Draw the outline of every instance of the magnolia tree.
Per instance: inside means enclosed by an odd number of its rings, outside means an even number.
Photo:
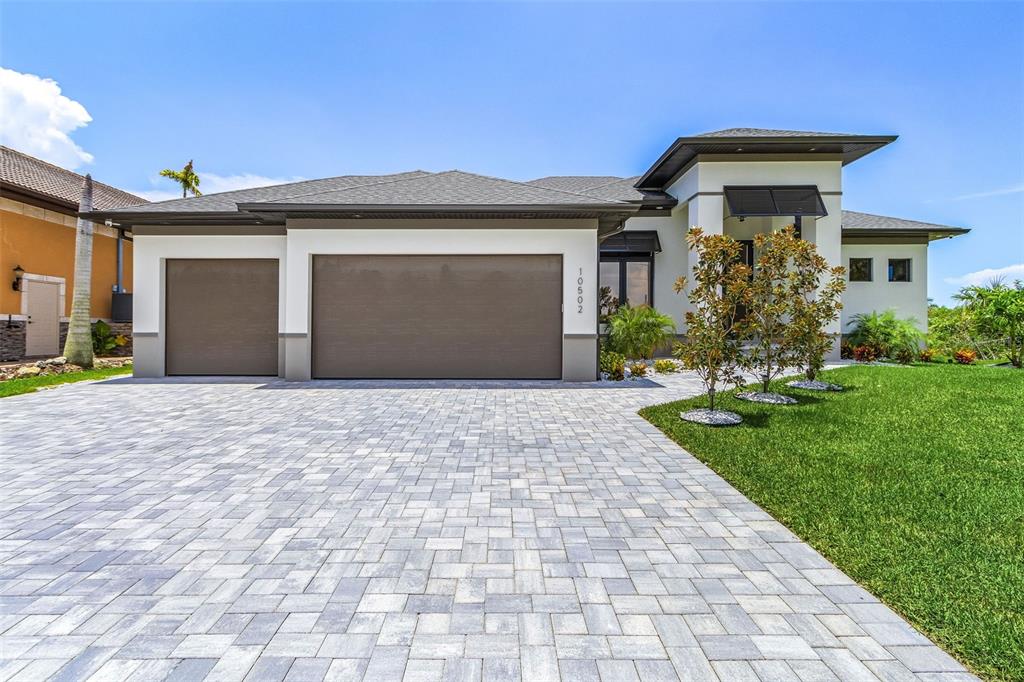
[[[691,278],[679,277],[674,286],[676,293],[685,291],[692,308],[685,316],[687,332],[684,340],[677,344],[673,354],[698,375],[707,390],[710,410],[714,414],[717,388],[721,384],[742,385],[740,368],[742,324],[739,319],[739,308],[746,303],[750,273],[750,268],[741,263],[741,245],[729,236],[705,234],[699,227],[692,227],[687,234],[687,243],[695,258]],[[731,416],[738,422],[738,415],[722,413]]]
[[[819,254],[813,243],[802,239],[796,239],[790,251],[792,258],[791,271],[787,279],[787,294],[790,304],[790,314],[786,329],[786,342],[792,350],[794,365],[801,368],[810,382],[814,382],[824,365],[825,357],[836,342],[835,335],[828,332],[827,327],[837,320],[842,306],[841,297],[845,287],[845,269],[840,266],[830,266],[824,257]]]
[[[754,374],[761,383],[763,393],[768,394],[770,383],[796,362],[795,351],[789,323],[793,310],[792,288],[798,272],[791,266],[800,240],[791,226],[777,232],[756,234],[754,244],[759,254],[748,289],[745,323],[747,333],[751,339],[743,359],[743,366]],[[796,402],[772,393],[776,402]]]

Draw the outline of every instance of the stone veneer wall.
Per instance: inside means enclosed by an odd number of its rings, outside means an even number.
[[[25,346],[26,321],[0,320],[0,362],[16,361],[24,358]]]
[[[0,318],[0,362],[19,361],[25,357],[26,332],[26,321],[7,321]],[[115,336],[119,334],[123,335],[129,340],[125,346],[115,348],[109,355],[117,357],[126,357],[132,355],[132,322],[109,322],[111,333]],[[62,353],[69,325],[67,321],[61,321],[60,326],[60,333],[58,353]]]

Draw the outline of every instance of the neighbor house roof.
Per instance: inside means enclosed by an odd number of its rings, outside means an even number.
[[[72,213],[77,212],[85,176],[41,160],[5,146],[0,146],[0,189],[4,196],[18,197],[58,209],[64,209]],[[93,202],[95,210],[104,210],[146,204],[146,199],[94,180],[93,185]]]
[[[849,134],[749,128],[732,128],[677,139],[634,185],[641,190],[664,190],[701,155],[738,156],[785,154],[838,157],[845,165],[896,140],[896,135],[853,135]]]
[[[842,231],[844,236],[858,236],[867,237],[887,235],[927,235],[929,240],[969,233],[969,228],[957,227],[852,211],[844,210],[842,214]]]

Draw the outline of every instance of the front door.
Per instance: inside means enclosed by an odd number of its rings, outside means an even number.
[[[59,353],[60,283],[46,282],[24,279],[23,284],[24,288],[23,295],[27,297],[27,311],[26,356],[55,356]]]

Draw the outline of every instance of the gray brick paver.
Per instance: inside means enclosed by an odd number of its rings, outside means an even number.
[[[325,382],[301,384],[173,380],[81,384],[5,400],[0,416],[0,448],[16,442],[18,457],[8,458],[0,485],[0,670],[10,679],[363,679],[627,680],[708,679],[958,679],[965,670],[832,565],[636,414],[638,407],[696,394],[695,378],[683,372],[650,385],[601,388],[507,382],[487,384]]]

